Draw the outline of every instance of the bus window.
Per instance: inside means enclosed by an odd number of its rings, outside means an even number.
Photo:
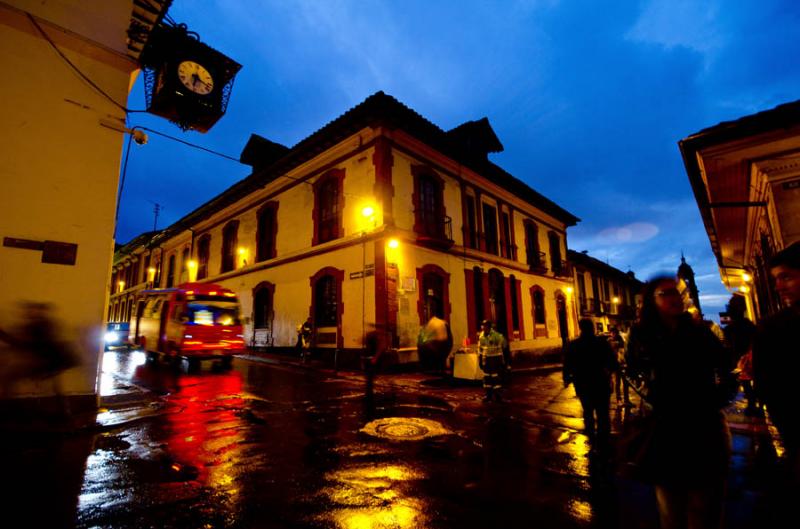
[[[187,308],[188,324],[203,325],[219,325],[223,326],[240,325],[240,321],[238,311],[238,304],[229,302],[189,302]]]
[[[174,306],[172,316],[172,320],[178,323],[186,323],[188,319],[187,316],[185,307],[183,303],[176,303]]]

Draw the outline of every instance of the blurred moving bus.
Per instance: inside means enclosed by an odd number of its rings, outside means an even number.
[[[234,354],[240,354],[244,349],[243,332],[240,317],[240,307],[235,293],[219,285],[196,283],[186,283],[174,288],[145,290],[140,293],[135,319],[131,324],[130,341],[146,351],[149,359],[155,359],[159,354],[176,361],[184,357],[195,363],[203,359],[220,359],[225,366],[230,366]]]

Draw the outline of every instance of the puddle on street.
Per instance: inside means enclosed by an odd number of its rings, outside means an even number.
[[[349,467],[331,472],[325,476],[325,486],[320,492],[331,505],[331,510],[318,516],[320,522],[333,522],[338,529],[399,529],[425,527],[427,520],[425,512],[426,503],[423,499],[413,496],[414,482],[424,479],[423,473],[407,465],[399,464],[386,464]]]

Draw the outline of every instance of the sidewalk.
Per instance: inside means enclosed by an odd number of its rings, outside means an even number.
[[[252,351],[237,356],[244,359],[274,364],[280,364],[339,373],[363,374],[363,370],[351,368],[337,368],[334,358],[318,358],[302,359],[298,356],[282,353]],[[530,374],[553,371],[562,369],[562,362],[553,355],[543,355],[536,357],[526,355],[515,360],[512,366],[512,373],[526,373]],[[438,375],[422,372],[419,367],[419,363],[414,362],[394,365],[381,372],[382,375],[402,374],[407,375],[416,374],[429,379]]]

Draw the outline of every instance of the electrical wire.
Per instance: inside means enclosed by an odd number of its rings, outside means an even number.
[[[153,129],[141,126],[135,126],[130,129],[135,130],[137,129],[149,132],[183,144],[209,153],[240,163],[241,163],[239,159],[201,146]]]
[[[126,150],[125,158],[122,169],[119,188],[117,196],[115,215],[113,238],[115,241],[117,232],[121,198],[124,186],[130,153],[131,144],[133,139],[133,134],[129,134]]]
[[[42,36],[65,62],[86,82],[100,94],[110,101],[114,105],[127,113],[134,113],[147,112],[144,110],[131,110],[118,102],[101,88],[78,68],[58,47],[30,13],[26,13],[28,18]]]
[[[63,60],[88,84],[117,107],[127,113],[146,113],[146,110],[135,110],[129,109],[115,100],[79,69],[58,47],[30,13],[25,13],[32,23],[43,37]],[[186,145],[236,162],[241,163],[239,159],[180,139],[155,130],[144,127],[131,127],[131,130],[141,129]],[[304,179],[283,175],[287,179],[293,180],[313,186],[313,184]],[[129,155],[131,135],[129,139],[126,155],[125,165],[123,169],[122,181],[124,184],[124,169],[127,165],[127,160]],[[165,20],[172,25],[176,25],[176,22],[169,15],[165,15]],[[118,195],[117,212],[115,218],[118,218],[119,200]],[[360,197],[360,195],[351,195],[353,196]]]

